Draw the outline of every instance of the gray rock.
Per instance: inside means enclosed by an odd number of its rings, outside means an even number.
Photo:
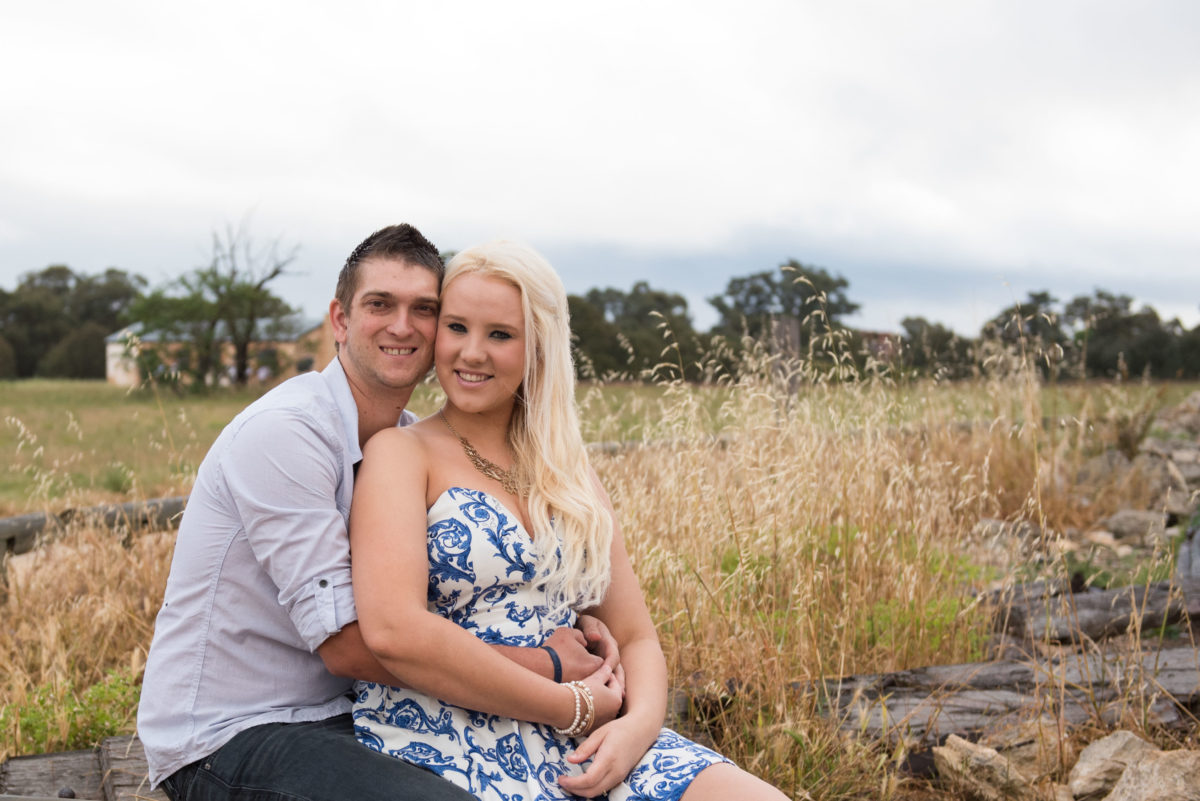
[[[943,746],[933,748],[934,763],[940,778],[969,796],[987,801],[1000,801],[1004,799],[1035,799],[1035,791],[1026,778],[993,748],[978,745],[952,734],[947,739]]]
[[[1194,488],[1200,485],[1200,446],[1194,446],[1195,450],[1178,451],[1173,454],[1172,461],[1179,471],[1183,479],[1187,482],[1188,486]]]
[[[1020,721],[1012,725],[1000,726],[990,731],[981,739],[980,744],[994,748],[1024,777],[1030,782],[1036,784],[1048,777],[1061,773],[1075,758],[1074,749],[1069,739],[1063,739],[1064,728],[1052,718],[1045,718]]]
[[[1152,507],[1161,508],[1163,501],[1172,490],[1187,491],[1187,483],[1174,463],[1170,459],[1146,453],[1139,453],[1131,465],[1130,478],[1142,484],[1150,495]]]
[[[1160,512],[1143,511],[1126,509],[1117,512],[1103,522],[1103,527],[1121,541],[1127,541],[1138,544],[1152,544],[1162,538],[1166,521],[1165,515]]]
[[[1186,520],[1191,518],[1200,508],[1200,489],[1181,490],[1176,488],[1171,488],[1161,500],[1162,507],[1165,512],[1174,516],[1178,519]]]
[[[1080,468],[1077,474],[1078,483],[1090,486],[1100,486],[1117,483],[1124,479],[1130,470],[1131,461],[1120,450],[1111,449],[1086,461]]]
[[[1193,579],[1200,579],[1200,524],[1188,531],[1180,544],[1177,556],[1175,577],[1180,580]]]
[[[1156,418],[1156,426],[1167,433],[1177,437],[1200,436],[1200,392],[1194,392],[1178,406],[1163,411]]]
[[[1136,762],[1131,762],[1105,801],[1200,801],[1200,751],[1176,750],[1176,751],[1149,753]]]
[[[1158,753],[1159,749],[1131,732],[1122,730],[1089,744],[1081,753],[1069,776],[1069,786],[1076,801],[1097,801],[1104,798],[1114,787],[1129,765],[1140,761],[1150,754]]]

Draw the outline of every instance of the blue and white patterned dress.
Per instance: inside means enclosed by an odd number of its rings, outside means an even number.
[[[416,691],[359,681],[353,714],[357,738],[366,746],[428,768],[480,798],[492,801],[554,801],[577,798],[563,791],[556,780],[561,774],[580,774],[584,768],[565,761],[577,741],[557,735],[550,726],[481,713],[453,705]],[[574,624],[574,611],[551,618],[545,592],[534,584],[537,547],[519,521],[498,500],[481,491],[453,487],[442,494],[428,511],[429,608],[468,630],[487,643],[520,646],[540,646],[557,627]],[[609,801],[677,801],[698,771],[727,759],[664,728],[657,741],[624,781],[606,795]]]

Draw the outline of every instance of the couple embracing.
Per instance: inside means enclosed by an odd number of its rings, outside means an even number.
[[[590,468],[576,417],[566,294],[546,260],[527,247],[501,241],[461,252],[445,267],[435,247],[410,225],[377,230],[354,250],[340,273],[330,314],[339,353],[326,369],[285,382],[249,406],[223,430],[201,466],[183,520],[145,674],[138,724],[154,781],[177,801],[352,801],[380,799],[651,799],[784,798],[779,792],[711,751],[665,729],[666,671],[661,649],[606,494]],[[432,363],[447,398],[441,410],[420,422],[404,406]]]

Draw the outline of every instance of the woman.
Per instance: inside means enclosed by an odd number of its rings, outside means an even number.
[[[435,351],[436,372],[447,397],[441,412],[407,428],[384,430],[366,444],[350,524],[355,593],[362,636],[383,665],[412,689],[360,683],[354,714],[359,738],[366,745],[429,768],[484,799],[558,799],[609,793],[609,799],[784,798],[778,791],[711,752],[662,727],[666,698],[665,660],[606,495],[588,464],[576,417],[566,296],[559,278],[538,253],[503,241],[461,252],[450,262],[444,279]],[[605,622],[620,646],[620,670],[605,665],[583,682],[555,683],[500,656],[484,643],[534,646],[585,609]]]

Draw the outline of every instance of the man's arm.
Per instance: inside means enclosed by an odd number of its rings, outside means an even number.
[[[362,638],[357,621],[348,624],[317,647],[317,651],[329,672],[336,676],[396,686],[405,686],[398,679],[386,671],[366,646]]]
[[[554,649],[562,664],[562,681],[582,680],[606,663],[615,668],[620,668],[616,642],[604,624],[593,616],[581,615],[578,629],[564,627],[557,630],[546,640],[545,645]],[[334,675],[396,686],[405,686],[384,668],[364,644],[357,622],[352,622],[321,644],[317,650],[329,672]],[[494,645],[494,649],[512,661],[546,678],[554,678],[553,660],[543,648]]]

